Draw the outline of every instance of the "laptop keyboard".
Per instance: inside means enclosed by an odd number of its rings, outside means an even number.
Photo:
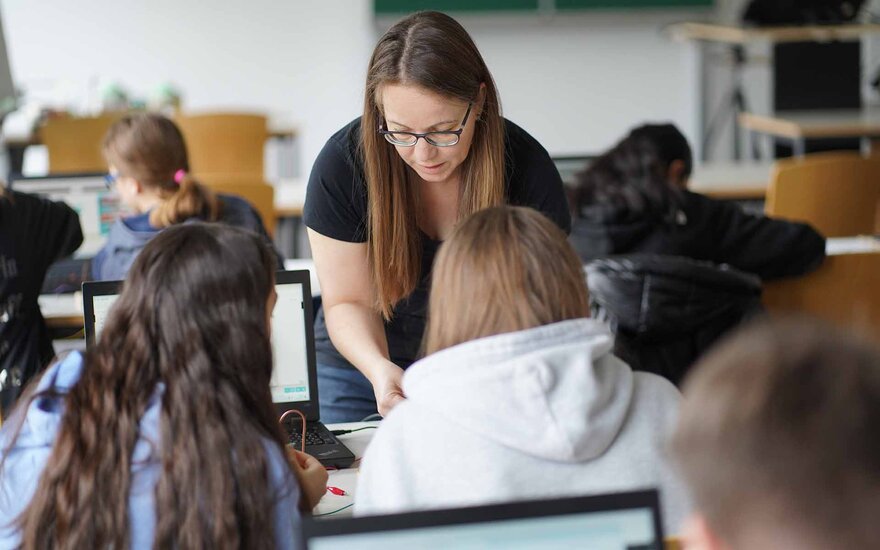
[[[312,446],[328,444],[336,444],[337,442],[329,432],[321,426],[314,424],[307,424],[306,429],[306,435],[305,442],[307,447]],[[296,448],[300,448],[302,436],[301,433],[301,424],[297,423],[296,427],[288,426],[288,443]]]

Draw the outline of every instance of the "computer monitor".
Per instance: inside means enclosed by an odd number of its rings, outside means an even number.
[[[65,202],[78,213],[84,236],[83,245],[74,253],[77,258],[86,258],[94,256],[104,244],[111,226],[122,213],[120,202],[117,194],[107,189],[103,174],[79,174],[75,175],[53,175],[42,177],[25,177],[12,179],[11,185],[14,190],[46,197],[52,200]]]
[[[303,519],[301,549],[314,550],[340,550],[354,548],[361,550],[446,550],[450,548],[492,550],[555,549],[587,548],[598,550],[663,550],[663,539],[658,492],[646,491],[493,505],[344,519],[321,520]]]

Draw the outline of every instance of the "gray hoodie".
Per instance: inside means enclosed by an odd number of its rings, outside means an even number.
[[[549,498],[651,488],[660,489],[666,532],[677,533],[689,506],[681,483],[669,469],[664,458],[663,444],[674,425],[680,394],[667,380],[649,373],[635,372],[611,354],[613,339],[602,324],[590,319],[578,319],[472,341],[443,350],[412,365],[405,373],[402,387],[407,398],[382,421],[363,458],[356,495],[355,515],[365,515],[422,509],[474,505],[522,499]]]

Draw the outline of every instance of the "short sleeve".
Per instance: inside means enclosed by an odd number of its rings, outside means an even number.
[[[306,226],[326,237],[348,242],[366,242],[367,197],[365,180],[362,167],[357,158],[357,141],[355,137],[361,125],[357,122],[348,126],[330,138],[318,156],[313,166],[308,184],[304,209],[304,221]]]
[[[553,221],[568,235],[571,230],[571,216],[562,180],[556,167],[547,151],[531,136],[513,123],[506,121],[508,168],[510,172],[508,184],[508,200],[511,205],[530,207],[540,211]]]

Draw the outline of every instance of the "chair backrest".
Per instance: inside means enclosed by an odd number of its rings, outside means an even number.
[[[828,256],[818,270],[801,277],[772,281],[764,284],[763,302],[767,310],[773,313],[804,314],[817,317],[838,325],[867,332],[875,338],[880,338],[880,293],[877,288],[880,277],[880,252],[868,252],[833,255]]]
[[[270,237],[274,236],[276,221],[276,214],[274,200],[274,187],[260,178],[220,174],[206,174],[196,177],[198,181],[217,193],[235,195],[247,200],[259,213],[265,228]]]
[[[878,204],[880,200],[880,157],[863,157],[857,153],[845,152],[811,154],[801,159],[786,159],[777,162],[773,168],[765,206],[766,213],[770,216],[805,222],[809,223],[826,237],[850,236],[873,233],[877,228]]]
[[[191,172],[200,178],[202,174],[216,173],[254,177],[262,180],[264,172],[264,147],[268,134],[266,117],[262,115],[230,113],[207,113],[195,115],[180,114],[174,118],[183,134],[187,144]]]
[[[47,147],[50,173],[76,173],[103,172],[108,169],[101,150],[101,144],[108,129],[123,113],[101,115],[96,117],[61,117],[48,119],[40,129],[40,140]]]

